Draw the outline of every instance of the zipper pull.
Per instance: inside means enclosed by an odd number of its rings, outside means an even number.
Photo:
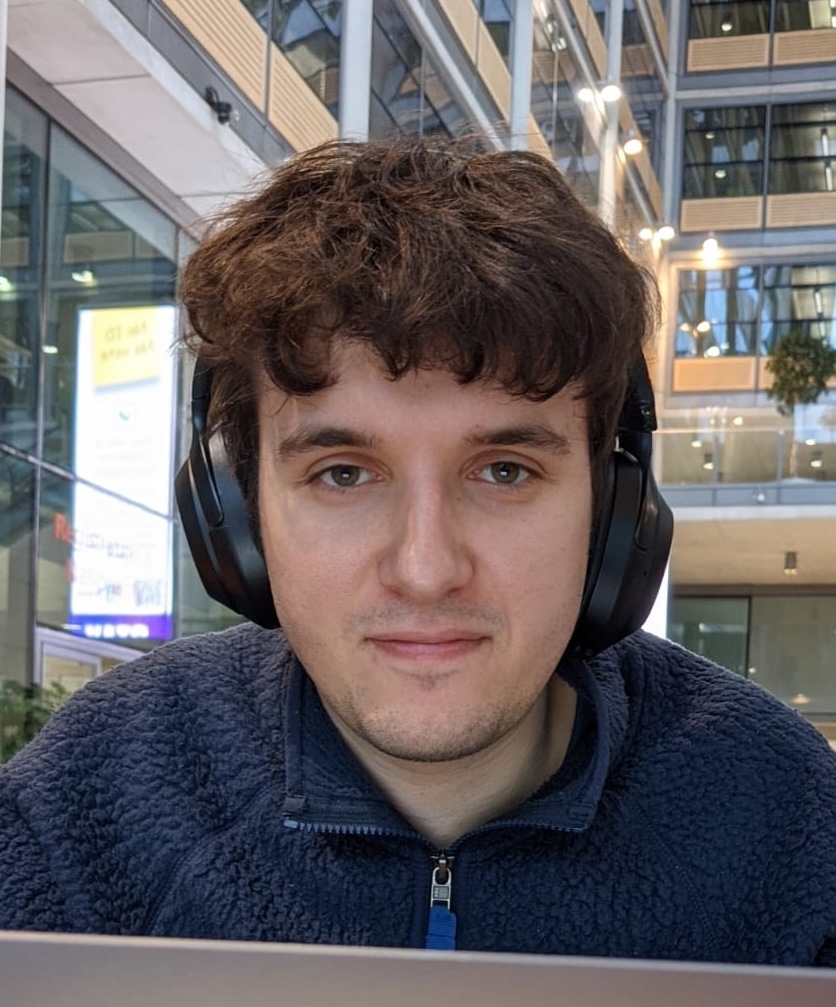
[[[432,858],[434,864],[431,880],[430,904],[427,929],[424,948],[432,950],[456,950],[456,916],[451,910],[451,892],[452,880],[451,859],[443,851]]]

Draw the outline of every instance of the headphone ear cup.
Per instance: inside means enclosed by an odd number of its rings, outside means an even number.
[[[640,628],[650,613],[662,580],[670,551],[673,529],[673,515],[660,495],[651,472],[643,470],[635,458],[623,451],[615,451],[612,456],[603,503],[593,540],[580,616],[570,646],[573,650],[589,655],[597,653]]]
[[[220,433],[214,433],[207,441],[194,429],[189,455],[175,478],[175,494],[186,538],[202,583],[210,597],[265,628],[278,627],[266,565],[249,520],[248,509],[239,485],[230,467]]]

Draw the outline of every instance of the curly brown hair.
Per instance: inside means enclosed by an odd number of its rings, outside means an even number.
[[[393,380],[419,368],[444,368],[462,382],[498,382],[510,393],[542,401],[576,380],[588,402],[588,424],[594,483],[611,452],[629,370],[658,321],[658,296],[653,278],[627,254],[604,224],[580,203],[555,165],[538,154],[518,151],[485,151],[476,138],[452,141],[410,138],[384,142],[331,142],[312,149],[275,168],[259,190],[230,207],[216,221],[185,267],[180,290],[191,328],[184,341],[213,368],[211,426],[222,430],[230,460],[251,505],[254,500],[257,450],[256,396],[263,373],[288,394],[307,395],[334,383],[330,352],[335,340],[352,340],[372,348]]]

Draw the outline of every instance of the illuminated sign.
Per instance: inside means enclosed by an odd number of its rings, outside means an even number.
[[[158,639],[172,636],[172,527],[170,515],[174,419],[174,361],[172,352],[175,318],[173,305],[85,309],[79,310],[74,443],[74,468],[81,482],[74,484],[72,520],[54,531],[71,546],[69,628],[78,634],[101,639]]]

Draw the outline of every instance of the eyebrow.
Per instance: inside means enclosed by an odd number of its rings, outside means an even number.
[[[340,426],[324,426],[320,427],[304,427],[281,439],[277,451],[280,460],[286,462],[305,454],[323,448],[359,448],[374,451],[380,448],[380,439],[374,436]],[[542,424],[530,424],[502,428],[473,434],[466,438],[466,444],[475,447],[495,446],[504,447],[518,446],[545,450],[560,457],[570,452],[570,439]]]
[[[556,455],[564,455],[569,453],[571,449],[570,439],[542,424],[529,424],[502,428],[471,435],[466,440],[471,446],[495,446],[506,447],[517,446],[534,448],[544,450]]]
[[[361,433],[347,428],[335,426],[324,426],[320,427],[304,427],[291,434],[281,438],[277,448],[278,457],[285,462],[321,448],[350,447],[377,450],[379,446],[379,439],[374,436]]]

